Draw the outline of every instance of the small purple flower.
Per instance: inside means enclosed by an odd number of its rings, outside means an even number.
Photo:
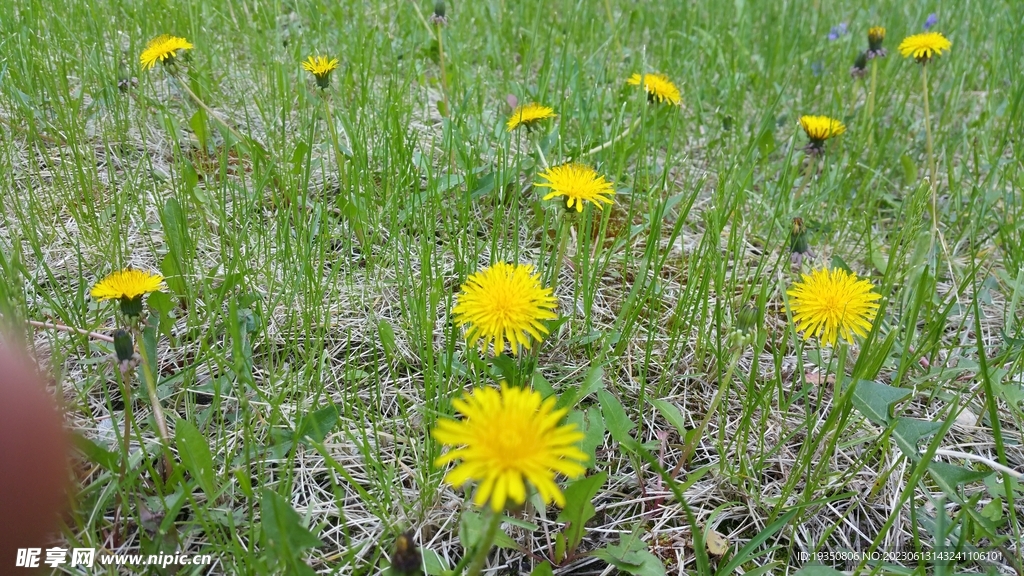
[[[928,16],[923,26],[924,30],[928,30],[937,24],[938,20],[937,13],[932,13],[928,15]]]
[[[831,28],[828,37],[828,41],[834,41],[838,39],[844,35],[848,33],[848,26],[846,22],[843,22],[838,25]]]

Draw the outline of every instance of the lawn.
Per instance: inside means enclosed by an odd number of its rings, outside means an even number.
[[[39,363],[72,431],[74,492],[55,544],[113,554],[205,554],[212,564],[177,567],[177,574],[732,574],[1024,574],[1024,208],[1022,151],[1024,4],[1016,2],[789,2],[517,1],[236,1],[12,0],[0,6],[0,323]],[[950,40],[938,53],[902,55],[903,38],[928,32]],[[55,573],[174,573],[175,568],[63,566]],[[139,277],[119,284],[108,276],[128,268]]]

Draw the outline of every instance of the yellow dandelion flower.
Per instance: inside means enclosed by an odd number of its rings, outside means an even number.
[[[516,128],[521,125],[525,125],[529,129],[532,124],[544,119],[556,116],[553,109],[536,103],[530,103],[516,107],[506,123],[508,132],[512,132]]]
[[[798,121],[810,140],[807,151],[811,153],[816,153],[823,150],[824,142],[829,139],[841,135],[846,131],[846,127],[841,121],[825,116],[814,116],[804,115]]]
[[[582,212],[584,201],[589,201],[599,208],[603,208],[601,203],[610,204],[614,203],[611,198],[615,193],[611,183],[589,166],[576,163],[571,163],[552,167],[538,176],[549,181],[545,183],[538,183],[534,186],[552,189],[543,199],[548,200],[558,196],[564,196],[568,199],[566,205],[569,210],[575,205],[577,211]]]
[[[121,310],[126,316],[138,316],[141,312],[143,295],[165,289],[161,275],[128,268],[124,270],[113,272],[95,284],[90,293],[93,298],[99,301],[114,299],[120,300]]]
[[[870,281],[861,279],[839,268],[831,270],[825,268],[801,275],[803,280],[794,284],[787,292],[790,298],[790,306],[797,329],[803,331],[805,340],[817,335],[822,344],[835,344],[840,336],[852,344],[854,334],[864,337],[870,328],[879,306],[876,301],[880,298]]]
[[[320,56],[309,56],[307,60],[302,63],[302,67],[314,76],[320,89],[326,89],[329,85],[331,72],[337,68],[339,61],[335,58],[330,60],[326,57]]]
[[[472,346],[479,340],[481,351],[486,351],[488,345],[493,345],[495,355],[503,352],[507,341],[513,355],[517,354],[520,346],[528,348],[532,338],[541,342],[549,330],[541,321],[557,318],[555,311],[557,304],[552,288],[542,288],[539,275],[530,264],[516,265],[500,262],[469,276],[461,287],[458,302],[453,309],[454,321],[460,326],[469,325],[466,335],[467,342]]]
[[[530,389],[511,387],[502,382],[500,391],[490,388],[478,388],[453,402],[454,408],[465,417],[460,420],[440,419],[432,431],[433,437],[442,444],[456,447],[435,460],[435,466],[443,466],[454,460],[462,460],[445,475],[445,483],[459,487],[471,479],[479,483],[472,502],[481,507],[488,503],[495,512],[503,510],[507,501],[523,504],[527,496],[526,483],[534,487],[545,502],[565,506],[565,498],[555,480],[556,473],[573,479],[583,474],[587,457],[577,445],[584,437],[574,424],[564,425],[558,424],[568,412],[567,408],[555,409],[556,399],[553,395],[544,400],[539,393]]]
[[[679,105],[681,101],[681,96],[679,90],[671,80],[664,74],[656,73],[642,75],[636,72],[627,80],[627,84],[639,86],[642,82],[648,95],[649,101],[654,101],[663,102],[667,101],[674,105]]]
[[[926,33],[916,34],[905,38],[897,48],[904,57],[913,57],[920,63],[927,63],[931,58],[951,49],[951,42],[940,33],[936,32],[924,32]]]
[[[157,61],[164,63],[172,62],[176,57],[179,50],[191,50],[194,46],[184,38],[167,35],[158,36],[150,41],[140,56],[140,60],[143,70],[147,70],[153,67]]]

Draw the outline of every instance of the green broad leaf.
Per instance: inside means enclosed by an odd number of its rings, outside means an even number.
[[[541,393],[542,397],[545,399],[555,394],[555,390],[548,380],[538,371],[534,371],[531,379],[534,389]],[[562,399],[569,395],[564,393],[558,400],[556,404],[556,408],[562,408]]]
[[[621,404],[617,398],[609,392],[601,389],[598,393],[598,397],[606,424],[613,438],[620,443],[627,443],[632,440],[630,432],[636,425],[630,420]]]
[[[917,166],[907,153],[900,156],[900,161],[903,171],[903,177],[904,185],[911,186],[917,182],[918,178],[918,173]]]
[[[543,561],[543,562],[534,567],[529,576],[554,576],[554,574],[551,565],[547,561]]]
[[[634,535],[623,535],[619,544],[615,545],[610,545],[592,552],[588,555],[601,559],[622,571],[639,576],[662,576],[666,574],[665,567],[660,559],[648,551],[646,543]]]
[[[977,471],[945,463],[932,461],[928,466],[928,470],[931,476],[944,492],[951,495],[958,495],[958,486],[968,483],[984,479],[994,473],[993,471]]]
[[[490,520],[490,516],[485,516],[482,512],[475,510],[468,510],[462,513],[460,524],[459,539],[468,549],[474,548],[478,545],[486,532],[487,524]],[[495,535],[494,545],[506,549],[518,549],[518,544],[503,531],[499,529]]]
[[[845,573],[832,568],[820,565],[813,565],[809,566],[805,566],[796,572],[794,576],[845,576]]]
[[[980,512],[981,516],[989,520],[994,523],[997,523],[1003,519],[1003,499],[998,497],[991,500],[988,504],[984,506]]]
[[[564,533],[560,532],[555,534],[555,550],[554,554],[556,562],[560,563],[563,562],[566,556],[567,543],[567,539]]]
[[[677,431],[681,438],[685,438],[688,431],[685,424],[685,419],[678,407],[674,404],[664,399],[650,398],[650,401],[666,421],[670,423]]]
[[[603,471],[597,474],[580,478],[570,483],[564,491],[566,504],[557,517],[557,521],[567,523],[564,532],[566,537],[569,550],[575,550],[582,540],[585,530],[585,525],[596,513],[592,500],[607,479],[607,472]]]
[[[757,147],[761,158],[764,158],[776,150],[777,146],[773,131],[766,129],[760,136],[757,141]]]
[[[114,452],[107,450],[101,446],[77,432],[71,432],[72,444],[90,461],[101,466],[109,471],[117,470],[119,466],[119,456]]]
[[[160,211],[160,217],[168,247],[170,253],[175,255],[180,263],[191,256],[187,220],[180,204],[175,198],[169,198]]]
[[[322,443],[328,434],[334,429],[338,422],[339,418],[338,410],[334,404],[330,404],[312,413],[301,418],[296,428],[295,435],[300,441],[304,441],[308,438],[317,443]]]
[[[421,553],[423,560],[423,564],[427,575],[432,576],[440,576],[447,573],[450,569],[444,559],[433,550],[428,548],[421,548]]]
[[[211,140],[210,136],[211,134],[208,126],[207,115],[201,107],[189,120],[189,124],[198,141],[200,148],[205,152],[209,152]]]
[[[173,335],[172,331],[175,321],[175,319],[172,313],[174,305],[169,295],[164,292],[154,292],[149,295],[147,299],[147,304],[150,310],[156,312],[159,316],[158,332],[170,339]]]
[[[567,418],[567,423],[576,424],[577,428],[583,432],[584,438],[579,447],[588,457],[588,461],[583,464],[588,468],[593,467],[596,461],[596,449],[603,444],[606,430],[604,420],[597,406],[592,406],[584,412],[576,411],[571,412]]]
[[[390,323],[386,320],[380,320],[377,326],[379,338],[385,354],[390,361],[399,357],[398,353],[397,340],[394,330]]]
[[[604,372],[603,367],[599,365],[595,365],[590,368],[585,375],[581,385],[579,395],[576,399],[577,404],[591,394],[595,393],[605,388]]]
[[[858,380],[852,399],[854,405],[860,413],[873,423],[880,426],[886,426],[892,421],[890,409],[892,404],[908,397],[913,393],[909,390],[897,388],[868,380]]]
[[[852,271],[846,262],[838,255],[833,254],[830,265],[832,269],[841,269],[847,272],[852,274]]]
[[[300,174],[304,166],[305,166],[310,153],[310,147],[308,143],[300,140],[296,144],[291,157],[290,161],[292,165],[291,170],[292,174]]]
[[[196,480],[199,486],[209,499],[213,499],[217,493],[213,458],[207,439],[191,422],[180,418],[175,425],[175,442],[182,464]]]
[[[900,417],[896,420],[896,424],[893,429],[892,437],[898,446],[905,455],[912,460],[919,460],[918,444],[922,438],[930,436],[939,430],[943,424],[940,423],[917,419]]]
[[[178,262],[172,253],[167,253],[161,261],[160,268],[162,274],[169,291],[182,297],[184,303],[183,295],[186,294],[186,289],[182,274],[178,265]]]
[[[311,575],[316,573],[302,560],[306,549],[323,546],[323,542],[304,526],[301,517],[284,498],[269,488],[263,488],[261,500],[261,537],[267,555],[276,562],[279,573],[303,575]]]

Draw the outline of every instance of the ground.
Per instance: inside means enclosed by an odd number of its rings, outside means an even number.
[[[723,573],[793,574],[819,563],[848,573],[1024,573],[1022,319],[1021,29],[1024,7],[1012,3],[776,2],[481,1],[448,3],[441,22],[428,1],[145,3],[14,0],[0,10],[0,315],[12,341],[22,341],[45,374],[76,438],[73,473],[77,491],[56,542],[114,553],[210,554],[212,566],[182,567],[180,573],[379,573],[412,545],[399,535],[409,530],[429,574],[465,566],[488,521],[471,503],[473,485],[450,487],[435,460],[445,450],[429,432],[465,391],[504,380],[558,397],[592,457],[584,480],[558,479],[569,500],[563,512],[532,497],[510,516],[486,565],[494,574]],[[514,356],[469,346],[452,312],[468,276],[498,261],[532,264],[559,301],[547,338]],[[842,268],[871,283],[882,304],[869,332],[831,344],[797,329],[789,292],[805,273]],[[614,184],[614,204],[568,211],[540,185],[545,169],[570,161],[583,163]],[[144,316],[133,321],[89,292],[107,273],[129,267],[163,275],[166,288],[147,297]],[[922,32],[932,23],[953,45],[922,66],[896,49],[904,37]],[[806,114],[833,117],[847,128],[812,150],[798,120]],[[162,33],[193,45],[144,71],[139,56]],[[679,105],[626,82],[633,74],[658,72],[680,91]],[[862,79],[850,76],[872,26],[885,26],[885,57],[868,60]],[[506,130],[514,106],[533,102],[552,107],[555,117]],[[111,339],[119,326],[133,333],[137,356],[118,368]],[[310,55],[339,59],[323,90],[302,64]],[[796,217],[806,246],[793,253]]]

